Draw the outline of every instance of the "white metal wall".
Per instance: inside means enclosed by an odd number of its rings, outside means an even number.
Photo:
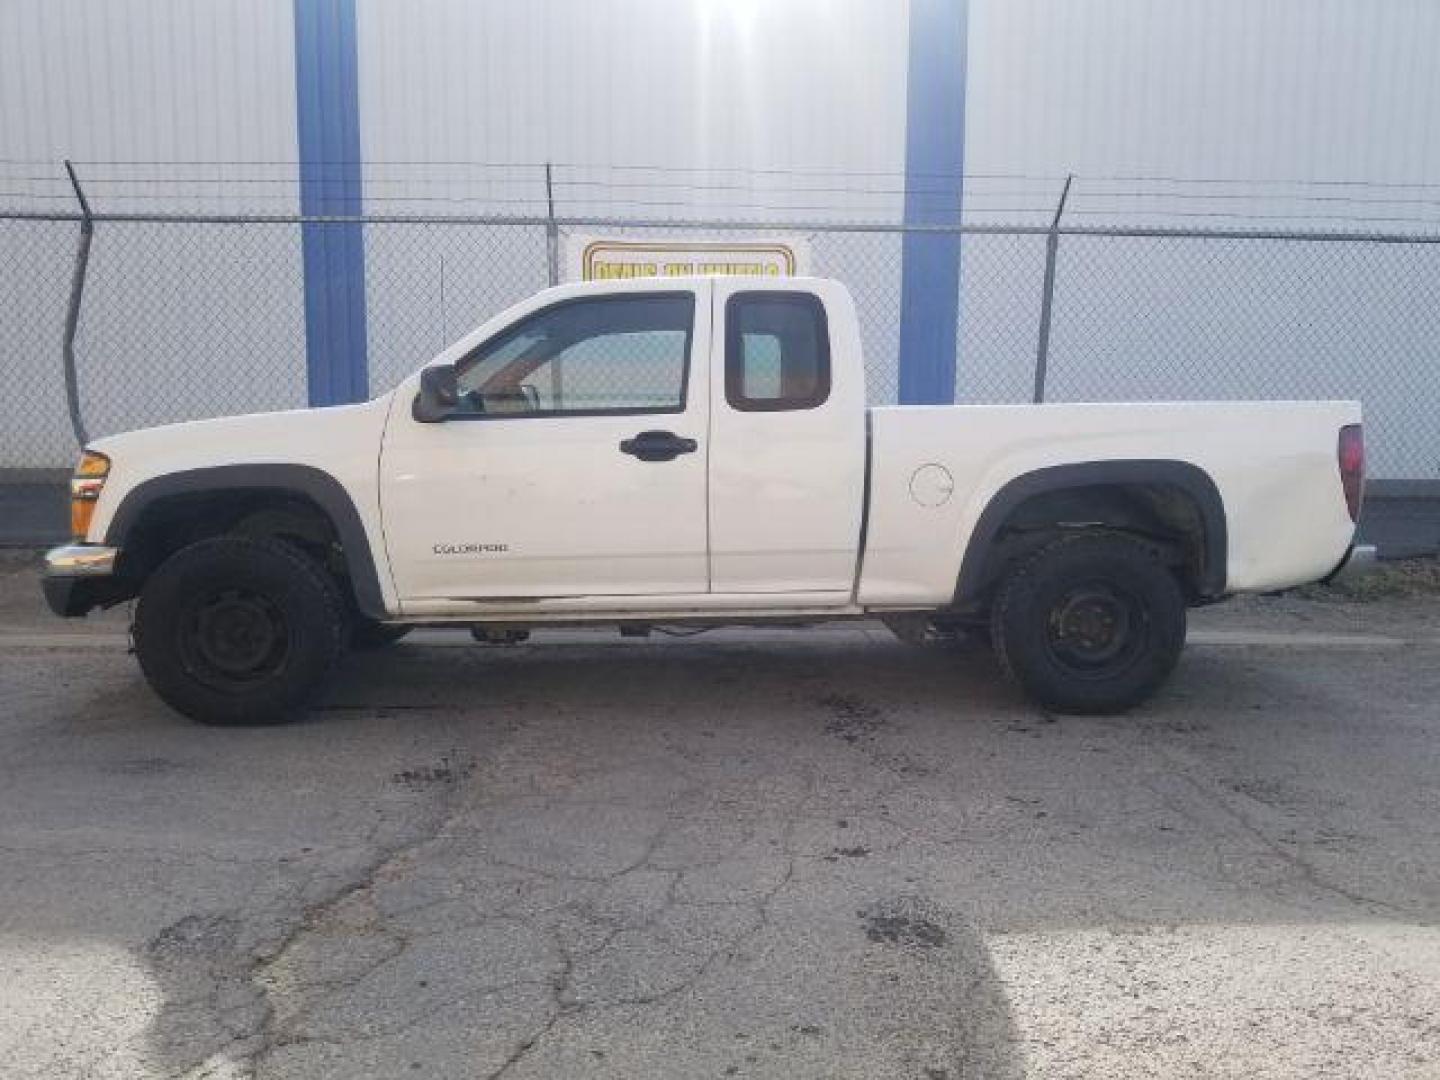
[[[95,161],[133,160],[206,161],[292,160],[295,155],[294,68],[290,0],[5,0],[0,5],[0,155],[7,159],[51,161],[66,157]]]
[[[903,167],[906,5],[870,0],[691,0],[496,0],[482,5],[461,0],[359,0],[361,100],[366,158],[412,161],[544,161],[896,172]],[[1440,35],[1440,5],[1424,0],[971,0],[966,165],[973,172],[1117,174],[1440,182],[1440,141],[1433,137],[1440,78],[1432,53]],[[0,7],[0,153],[7,159],[293,161],[296,155],[291,0],[6,0]]]
[[[561,213],[764,217],[772,204],[806,217],[896,218],[905,158],[908,12],[901,0],[357,0],[362,143],[368,208],[377,211],[536,210],[543,195],[535,162],[570,163],[559,192]],[[1413,0],[970,0],[966,210],[981,219],[1042,220],[1065,172],[1080,173],[1071,220],[1223,224],[1222,210],[1299,227],[1394,215],[1425,228],[1440,186],[1440,70],[1431,53],[1440,36],[1440,3]],[[209,168],[94,164],[81,167],[100,207],[293,211],[296,140],[292,0],[0,0],[0,158],[8,204],[40,209],[69,203],[64,188],[25,179],[66,156],[85,162],[221,162]],[[82,326],[82,370],[126,360],[127,392],[149,395],[184,372],[215,383],[228,402],[301,403],[305,365],[299,244],[276,229],[254,251],[246,308],[267,313],[264,334],[217,332],[213,320],[226,298],[216,231],[196,233],[182,260],[156,260],[134,230],[98,239],[95,270],[106,275]],[[367,274],[421,282],[369,327],[385,371],[414,366],[442,332],[434,311],[443,248],[454,300],[443,321],[454,329],[536,281],[514,270],[530,236],[501,247],[368,228]],[[979,244],[965,250],[961,367],[987,363],[985,322],[1030,305],[1036,245],[1016,244],[1008,263],[988,263]],[[1075,393],[1116,393],[1156,338],[1118,327],[1104,349],[1066,329],[1081,312],[1121,310],[1079,297],[1057,310],[1056,361]],[[70,457],[58,380],[46,395],[8,394],[0,402],[0,465],[59,463]],[[5,317],[39,321],[63,302],[64,256],[0,283]],[[1433,400],[1412,392],[1413,371],[1373,390],[1417,445],[1433,446]],[[35,386],[56,365],[59,343],[36,333],[0,356],[8,386]],[[1342,363],[1373,338],[1366,289],[1352,289],[1325,362]],[[1100,295],[1147,296],[1120,256],[1092,247],[1085,256]],[[1191,185],[1140,194],[1139,180],[1159,176],[1264,181],[1222,201]],[[895,267],[853,257],[855,290],[892,305]],[[1211,282],[1245,296],[1275,268],[1243,256]],[[1318,188],[1333,198],[1297,200],[1291,180],[1360,181],[1387,186]],[[1413,364],[1440,367],[1426,324],[1418,320]],[[1023,381],[1030,339],[991,361]],[[0,266],[31,257],[22,244],[0,229]],[[523,169],[480,169],[452,162],[524,163]],[[154,303],[175,294],[200,297],[194,304]],[[186,408],[205,410],[203,391]]]
[[[1429,0],[972,0],[967,133],[968,166],[972,171],[1135,176],[1225,177],[1243,180],[1362,180],[1440,183],[1440,140],[1435,137],[1435,117],[1440,111],[1440,66],[1434,59],[1440,40],[1440,4]]]
[[[764,185],[763,170],[833,170],[851,174],[856,188],[904,171],[908,17],[905,3],[871,0],[690,0],[501,0],[480,5],[461,0],[358,0],[363,141],[372,198],[404,193],[399,162],[559,162],[753,170],[746,183]],[[1432,132],[1440,108],[1439,3],[1420,0],[970,0],[966,172],[978,175],[1225,178],[1242,181],[1362,181],[1417,185],[1440,183],[1440,142]],[[1187,201],[1103,201],[1082,183],[1074,210],[1185,210]],[[1261,201],[1227,208],[1303,219],[1305,208]],[[683,197],[697,207],[727,208],[735,193],[695,191]],[[585,210],[613,208],[625,192],[595,190]],[[884,205],[858,195],[848,201],[876,214]],[[984,183],[977,181],[973,210],[984,210]],[[822,200],[843,211],[846,198]]]
[[[852,173],[903,168],[907,23],[904,4],[871,0],[693,0],[562,0],[474,3],[467,0],[419,0],[401,5],[379,0],[359,0],[362,141],[367,162],[554,162],[751,170],[826,169]],[[568,192],[568,210],[612,209],[624,191]],[[702,191],[688,195],[698,205],[722,206],[734,192]],[[393,195],[375,182],[395,173],[372,166],[368,195]]]

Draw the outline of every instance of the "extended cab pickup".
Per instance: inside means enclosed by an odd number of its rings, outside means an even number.
[[[1243,591],[1284,589],[1331,575],[1350,555],[1364,477],[1359,405],[1353,402],[868,407],[856,311],[845,287],[827,279],[677,278],[554,287],[489,320],[391,391],[363,404],[184,423],[100,439],[86,450],[71,486],[74,543],[49,553],[44,588],[53,610],[69,617],[138,596],[132,633],[142,670],[164,701],[201,722],[236,723],[291,719],[310,703],[346,648],[384,645],[415,624],[470,626],[479,639],[516,639],[532,626],[609,623],[635,634],[660,626],[870,618],[988,636],[1005,671],[1046,708],[1094,712],[1125,710],[1150,696],[1173,668],[1184,642],[1187,608]]]

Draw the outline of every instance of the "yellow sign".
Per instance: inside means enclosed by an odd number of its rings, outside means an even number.
[[[718,275],[774,277],[804,274],[808,269],[808,245],[800,238],[776,238],[759,240],[694,241],[690,240],[641,241],[573,236],[567,237],[569,280],[618,280],[636,278]]]

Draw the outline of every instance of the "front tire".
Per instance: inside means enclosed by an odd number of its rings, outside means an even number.
[[[150,576],[141,592],[134,623],[135,650],[143,673],[156,693],[171,707],[197,722],[222,725],[271,724],[297,719],[320,693],[344,651],[347,627],[344,601],[335,580],[299,549],[276,539],[224,536],[201,541],[177,551]]]
[[[1012,569],[1002,581],[990,614],[994,649],[1003,669],[1038,704],[1053,711],[1078,714],[1110,714],[1128,711],[1151,697],[1173,670],[1185,642],[1186,603],[1178,582],[1153,544],[1120,533],[1080,532],[1059,538]]]

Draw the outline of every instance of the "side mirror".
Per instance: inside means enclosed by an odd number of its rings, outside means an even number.
[[[459,398],[457,376],[454,364],[432,366],[421,371],[419,391],[412,405],[412,416],[418,423],[440,423],[453,413],[457,407]]]

